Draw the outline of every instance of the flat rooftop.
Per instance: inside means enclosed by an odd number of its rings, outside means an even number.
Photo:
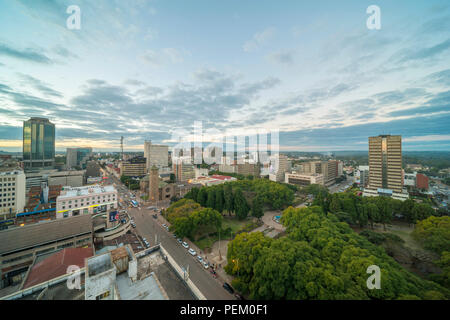
[[[64,187],[58,199],[70,198],[80,196],[96,195],[108,192],[116,192],[116,190],[113,185],[108,185],[104,186],[98,185],[91,185],[93,186],[73,187]]]

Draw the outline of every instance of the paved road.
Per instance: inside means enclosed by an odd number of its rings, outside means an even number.
[[[193,256],[189,254],[187,250],[179,244],[172,234],[164,229],[157,220],[152,217],[153,212],[144,208],[127,208],[128,214],[133,217],[136,224],[137,233],[148,240],[152,246],[155,245],[155,235],[157,235],[158,240],[172,257],[180,266],[186,268],[189,264],[190,278],[197,287],[205,296],[209,300],[235,300],[234,296],[230,294],[222,287],[222,283],[217,279],[213,278],[212,274],[201,265]],[[117,178],[109,175],[109,181],[104,184],[116,183],[120,199],[126,199],[125,194],[129,194]]]
[[[150,211],[145,209],[133,209],[128,209],[128,213],[134,218],[137,228],[138,234],[147,239],[153,247],[155,244],[155,234],[157,235],[158,239],[167,251],[175,260],[180,266],[186,268],[189,264],[190,278],[198,288],[205,296],[209,300],[225,300],[236,299],[225,290],[219,280],[215,279],[208,270],[204,269],[200,263],[196,259],[196,258],[189,254],[187,250],[179,244],[172,234],[165,230],[152,216]]]

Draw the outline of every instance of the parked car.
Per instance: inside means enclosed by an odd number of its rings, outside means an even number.
[[[143,242],[147,242],[147,239],[144,237],[142,238]]]
[[[147,242],[145,242],[146,249],[147,248],[151,247],[149,246],[151,245]]]
[[[155,219],[157,219],[157,215],[155,214],[151,216]]]
[[[182,244],[183,240],[182,242],[182,239],[179,238],[177,239],[178,243]]]
[[[132,227],[135,228],[136,228],[136,224],[135,223],[131,223]]]
[[[172,234],[174,238],[177,238],[176,234],[174,233]]]
[[[191,248],[187,251],[193,256],[197,255],[196,254],[196,251]]]
[[[182,246],[187,249],[189,248],[189,245],[185,242],[184,243],[183,241]]]
[[[166,224],[162,224],[163,227],[166,228]]]
[[[234,293],[234,289],[229,284],[225,282],[223,285],[223,288],[227,290],[228,292],[232,294]]]
[[[204,262],[203,261],[203,258],[199,255],[198,254],[197,258],[200,263]]]
[[[203,264],[204,268],[207,269],[209,268],[209,264],[208,263],[204,261]]]

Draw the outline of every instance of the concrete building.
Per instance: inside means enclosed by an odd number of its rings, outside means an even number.
[[[20,284],[24,278],[29,267],[38,255],[65,248],[92,246],[92,220],[90,216],[86,215],[65,219],[61,219],[46,221],[0,231],[0,288],[13,285]]]
[[[375,137],[369,137],[369,165],[370,169],[369,174],[369,181],[368,186],[364,191],[363,196],[375,196],[380,195],[392,197],[401,200],[405,200],[409,197],[407,193],[403,188],[402,159],[402,144],[400,135],[382,135]]]
[[[152,144],[151,141],[144,141],[144,156],[146,159],[146,169],[148,173],[153,165],[159,168],[160,167],[168,167],[169,151],[169,147],[166,145],[160,145]]]
[[[205,168],[194,168],[195,176],[195,178],[198,178],[204,176],[202,177],[207,177],[209,174],[209,169]]]
[[[191,179],[195,178],[195,174],[194,167],[192,164],[183,162],[182,160],[177,160],[177,161],[173,163],[173,171],[175,175],[177,181],[187,181]]]
[[[121,175],[132,177],[140,177],[145,176],[147,172],[146,165],[146,158],[141,156],[137,156],[127,161],[122,161],[119,166]]]
[[[355,180],[355,182],[361,187],[366,187],[368,183],[369,179],[369,166],[359,166],[357,171],[356,169],[354,174]]]
[[[20,170],[14,170],[8,171],[0,172],[0,220],[5,220],[5,219],[14,217],[16,213],[19,213],[23,211],[25,204],[26,184],[25,180],[26,180],[24,172]]]
[[[328,161],[313,161],[302,163],[301,168],[303,174],[321,174],[323,177],[323,185],[328,186],[333,184],[338,176],[339,170],[339,165],[340,161],[334,160],[330,160]]]
[[[394,192],[401,193],[403,188],[402,181],[402,149],[401,136],[381,135],[376,137],[369,137],[369,164],[370,168],[369,179],[369,188],[374,189],[380,188],[393,190]]]
[[[46,168],[51,168],[54,166],[55,158],[55,125],[48,120],[50,119],[44,118],[33,117],[28,120],[23,122],[23,163],[25,171]]]
[[[288,161],[288,157],[286,155],[280,154],[279,155],[273,156],[272,156],[270,160],[271,164],[271,169],[269,172],[269,179],[273,181],[280,182],[284,182],[285,178],[285,173],[289,171],[290,171],[291,167],[290,161]]]
[[[118,191],[111,185],[105,186],[96,185],[92,186],[88,186],[75,188],[65,186],[56,200],[56,218],[58,219],[81,215],[103,213],[117,210],[118,206]]]
[[[66,151],[66,168],[69,169],[76,167],[78,167],[85,168],[87,160],[91,157],[92,153],[92,148],[88,147],[90,148],[67,148]]]
[[[88,177],[101,177],[100,165],[95,161],[88,161],[86,165],[86,171],[85,176]]]
[[[318,184],[323,185],[324,182],[322,174],[314,173],[309,174],[297,173],[285,173],[285,183],[287,183],[302,186],[307,186],[311,184]]]
[[[84,176],[85,172],[83,170],[73,171],[44,170],[37,172],[26,172],[26,188],[27,192],[31,187],[40,187],[44,183],[50,186],[57,185],[61,185],[75,187],[81,187],[84,183]]]
[[[427,176],[423,174],[419,173],[417,173],[416,178],[416,188],[426,190],[428,190],[429,186],[429,180]]]

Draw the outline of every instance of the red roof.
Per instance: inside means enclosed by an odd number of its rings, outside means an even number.
[[[229,180],[233,177],[221,175],[212,175],[211,177],[215,179],[222,180]]]
[[[76,265],[82,268],[84,267],[85,259],[93,256],[93,248],[66,248],[46,258],[33,266],[24,284],[23,289],[25,289],[63,275],[67,273],[67,270],[70,265]]]

